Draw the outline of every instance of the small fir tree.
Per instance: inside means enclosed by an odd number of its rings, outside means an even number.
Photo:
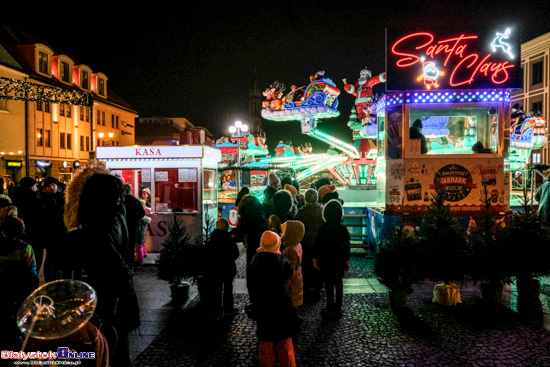
[[[468,237],[470,251],[468,272],[474,281],[481,281],[482,296],[490,302],[500,302],[502,297],[502,286],[511,282],[512,271],[510,262],[513,257],[510,247],[504,239],[504,218],[498,216],[491,208],[490,199],[487,188],[485,185],[483,201],[484,207],[483,215],[472,219],[470,223]]]
[[[457,218],[452,213],[449,205],[445,205],[445,199],[442,191],[438,190],[432,197],[422,222],[421,231],[421,236],[426,242],[426,277],[435,280],[443,280],[444,283],[449,284],[455,281],[463,279],[464,275],[468,252],[465,231],[460,228]]]
[[[179,286],[187,278],[193,277],[196,273],[196,260],[194,255],[196,252],[196,246],[185,225],[176,217],[176,213],[174,213],[173,221],[168,222],[168,235],[164,242],[158,258],[156,260],[158,278],[169,282],[171,286]]]

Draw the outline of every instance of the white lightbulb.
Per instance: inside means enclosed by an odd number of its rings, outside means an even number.
[[[240,128],[242,126],[242,122],[240,120],[236,120],[238,121],[235,121],[234,125],[236,128]]]
[[[234,132],[235,134],[237,130],[235,126],[230,126],[229,128],[229,132],[233,134]]]
[[[244,123],[241,127],[241,131],[243,132],[247,132],[248,130],[248,126],[245,124]]]

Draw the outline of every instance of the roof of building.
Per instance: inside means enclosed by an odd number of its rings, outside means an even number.
[[[36,35],[30,33],[24,30],[12,27],[4,23],[0,23],[0,62],[12,67],[23,70],[34,79],[41,82],[61,88],[74,88],[80,91],[82,90],[74,84],[72,87],[58,80],[54,76],[47,77],[38,73],[33,69],[25,65],[24,60],[20,60],[17,53],[11,52],[11,49],[20,46],[35,44],[39,43],[47,46],[58,55],[65,55],[70,57],[77,65],[82,64],[77,62],[76,58],[65,52],[60,52],[46,40]],[[92,92],[94,99],[105,102],[130,111],[137,114],[137,111],[126,101],[109,87],[107,85],[107,99],[99,96]]]

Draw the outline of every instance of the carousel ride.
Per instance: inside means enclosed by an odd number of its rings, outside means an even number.
[[[376,120],[371,118],[358,119],[356,108],[353,108],[348,125],[353,132],[354,144],[350,144],[334,137],[318,129],[318,122],[322,119],[338,117],[340,113],[337,108],[340,91],[331,79],[324,77],[324,72],[320,71],[310,77],[310,82],[307,86],[297,87],[293,84],[289,93],[283,94],[286,88],[283,83],[276,81],[262,93],[266,99],[263,103],[261,114],[263,118],[273,121],[300,121],[302,133],[324,142],[329,145],[326,153],[314,154],[310,143],[294,147],[291,142],[280,141],[275,149],[275,154],[270,156],[267,148],[265,135],[254,136],[247,132],[242,136],[222,137],[215,142],[215,147],[222,149],[222,190],[230,190],[236,187],[231,171],[236,167],[238,150],[240,149],[242,159],[239,168],[250,173],[245,175],[251,191],[262,191],[267,183],[268,173],[274,172],[292,176],[301,183],[305,183],[308,179],[322,171],[328,171],[343,186],[351,186],[376,187],[375,177],[376,161],[375,157],[377,130]],[[345,88],[348,93],[357,95],[356,91]],[[374,98],[369,98],[368,105],[374,105]]]

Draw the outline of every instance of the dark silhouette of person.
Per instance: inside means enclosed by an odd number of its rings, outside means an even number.
[[[422,122],[420,119],[416,119],[413,123],[413,124],[410,128],[410,133],[409,140],[418,139],[421,141],[421,154],[426,154],[428,151],[425,137],[422,133],[422,129],[423,127]]]

